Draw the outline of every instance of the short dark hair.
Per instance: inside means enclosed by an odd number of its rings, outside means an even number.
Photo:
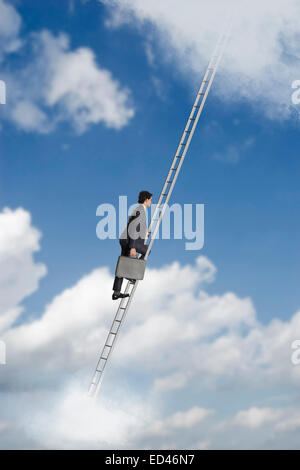
[[[146,200],[151,198],[152,196],[152,194],[150,192],[146,191],[141,191],[139,194],[138,199],[138,203],[143,204],[145,201]]]

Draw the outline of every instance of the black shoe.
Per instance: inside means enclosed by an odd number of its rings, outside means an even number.
[[[118,292],[114,292],[112,296],[112,300],[117,300],[117,299],[129,297],[129,294],[125,294]]]

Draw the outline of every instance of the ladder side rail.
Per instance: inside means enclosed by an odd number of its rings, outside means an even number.
[[[151,228],[152,228],[158,210],[161,210],[159,217],[156,221],[156,225],[146,252],[145,259],[146,260],[153,244],[168,202],[172,193],[182,165],[198,122],[212,84],[226,45],[230,29],[227,30],[229,31],[221,36],[218,42],[213,55],[211,58],[200,87],[179,144],[166,179],[148,229],[146,239],[149,238]],[[112,324],[111,328],[107,337],[95,370],[92,381],[89,388],[89,395],[96,396],[102,381],[105,368],[116,343],[118,335],[137,288],[139,281],[136,281],[128,297],[121,300]],[[129,280],[124,293],[129,293],[131,284]],[[115,323],[119,323],[115,331],[113,331]],[[104,355],[106,347],[108,349],[107,356]],[[215,58],[217,58],[216,64],[212,65]],[[165,192],[167,188],[170,183],[169,191]],[[212,71],[211,77],[207,80],[211,71]],[[167,199],[161,204],[164,197]],[[221,44],[221,49],[218,53],[218,51]],[[182,154],[181,153],[182,147],[184,147]],[[175,171],[173,176],[171,171]],[[177,159],[179,162],[176,167]],[[201,99],[201,105],[198,104]],[[195,116],[195,110],[198,109]],[[191,129],[190,128],[191,123],[193,123]]]
[[[137,287],[138,282],[137,280],[132,289],[129,297],[122,299],[119,305],[113,321],[112,325],[108,334],[100,355],[89,389],[88,394],[92,396],[96,395],[101,383],[104,371],[107,364],[109,358],[114,348],[118,335],[120,329],[123,323],[128,309],[133,297],[134,292]],[[113,335],[112,334],[113,329],[116,322],[118,325],[116,333],[113,337],[107,356],[105,358],[105,350],[109,342],[109,338]],[[129,280],[126,286],[125,293],[128,293],[130,289],[131,284]]]
[[[216,45],[210,60],[203,79],[191,112],[187,121],[187,123],[173,160],[169,171],[162,188],[159,199],[152,217],[150,224],[148,228],[147,239],[151,233],[151,229],[155,220],[157,213],[160,208],[161,202],[169,181],[172,176],[172,169],[176,163],[176,156],[179,155],[181,148],[181,143],[184,139],[185,133],[187,134],[190,125],[194,119],[194,115],[196,107],[197,106],[201,96],[203,96],[203,89],[204,89],[206,80],[207,80],[210,70],[214,69],[212,76],[212,80],[213,80],[225,48],[229,32],[229,30],[220,36],[217,45]],[[206,98],[202,101],[202,105],[195,119],[192,134],[193,135],[206,100],[207,95],[211,87],[212,81],[210,81],[207,92],[204,96]],[[217,61],[215,65],[212,64],[217,57]],[[220,53],[218,50],[221,48]]]
[[[227,42],[227,33],[222,37],[223,43],[220,52],[216,56],[215,52],[210,61],[203,79],[198,93],[179,144],[169,172],[160,195],[159,202],[156,207],[150,224],[150,228],[152,227],[157,212],[160,207],[164,194],[166,194],[166,198],[161,209],[161,213],[156,221],[155,227],[150,240],[145,257],[145,261],[147,259],[153,244],[166,208],[168,202],[172,193],[182,165],[190,144],[196,128],[205,103],[210,90]],[[170,181],[169,178],[171,171],[183,145],[184,143],[184,149],[175,172],[171,185],[167,193],[163,192],[167,189],[167,181]],[[213,70],[205,90],[204,94],[202,94],[211,69]],[[216,64],[212,68],[212,62],[215,55],[217,58]],[[188,134],[186,132],[189,128],[190,122],[193,122],[191,130]],[[201,95],[202,97],[200,108],[197,108]],[[195,120],[192,121],[196,109],[198,109]],[[186,143],[184,141],[187,134],[188,136]],[[219,46],[218,44],[216,50]]]

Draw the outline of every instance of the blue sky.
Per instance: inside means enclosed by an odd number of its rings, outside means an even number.
[[[117,1],[111,7],[100,1],[20,1],[10,2],[21,21],[20,27],[9,36],[9,41],[21,40],[12,52],[4,51],[0,65],[0,75],[7,83],[7,104],[0,109],[1,212],[6,206],[13,211],[20,207],[31,214],[31,225],[41,232],[40,250],[34,253],[34,262],[47,266],[47,273],[21,302],[24,310],[16,319],[16,325],[38,317],[56,296],[99,267],[109,266],[111,281],[120,246],[116,240],[100,240],[96,238],[97,206],[103,203],[117,204],[119,195],[127,195],[129,204],[135,203],[140,189],[150,190],[156,202],[217,36],[218,24],[212,25],[207,41],[194,44],[181,32],[186,45],[177,44],[168,28],[173,28],[150,3],[141,14],[136,1],[129,2],[127,17]],[[183,265],[193,265],[200,254],[206,257],[218,268],[213,282],[205,287],[211,297],[233,292],[240,299],[251,298],[260,324],[267,325],[275,318],[287,323],[300,306],[299,277],[300,272],[299,235],[300,174],[299,151],[299,111],[290,101],[292,80],[300,79],[299,57],[290,58],[293,51],[291,39],[291,49],[278,54],[279,59],[265,51],[265,63],[251,74],[235,52],[236,42],[229,50],[217,75],[170,202],[205,204],[205,246],[200,252],[185,251],[185,240],[159,240],[154,244],[148,267],[160,269],[176,260]],[[127,96],[120,112],[132,111],[133,117],[124,117],[125,123],[109,125],[106,118],[86,122],[80,130],[65,96],[49,106],[51,92],[45,88],[51,81],[51,68],[47,69],[42,56],[48,46],[54,43],[63,32],[70,40],[54,58],[52,67],[64,65],[58,60],[83,48],[93,52],[95,68],[109,71],[111,80],[118,83],[118,92]],[[37,117],[31,130],[14,113],[17,88],[19,101],[23,99],[35,104],[46,117]],[[289,66],[279,81],[269,82],[269,94],[263,96],[265,84],[280,62]],[[255,51],[250,48],[248,62],[255,64]],[[44,40],[41,35],[46,29],[49,34]],[[147,290],[146,280],[139,289]],[[291,17],[295,3],[290,1]]]
[[[109,12],[100,2],[75,3],[74,10],[65,2],[46,2],[43,6],[30,1],[20,3],[19,11],[22,16],[24,34],[48,28],[55,34],[63,31],[70,35],[71,49],[84,46],[93,50],[100,65],[112,71],[119,81],[130,89],[132,102],[137,112],[129,125],[118,131],[105,129],[101,124],[93,126],[82,135],[75,135],[67,122],[48,135],[27,134],[11,125],[4,124],[1,136],[3,178],[1,205],[15,208],[21,205],[31,212],[34,224],[43,232],[42,251],[36,256],[48,265],[49,273],[41,283],[40,290],[26,301],[27,310],[38,310],[59,290],[71,285],[81,274],[101,264],[109,265],[112,270],[120,247],[113,241],[100,241],[95,237],[96,207],[103,202],[115,203],[119,195],[126,195],[133,204],[140,189],[149,188],[157,198],[197,89],[186,77],[178,76],[174,64],[167,64],[158,56],[155,71],[148,63],[144,48],[145,34],[128,26],[112,30],[104,26]],[[205,203],[205,245],[202,252],[213,260],[220,269],[213,289],[218,292],[233,288],[241,296],[251,295],[263,322],[275,316],[288,317],[300,304],[300,296],[297,282],[299,275],[299,217],[299,193],[298,124],[292,119],[284,123],[270,122],[245,103],[224,106],[214,95],[214,90],[223,78],[218,74],[172,198],[173,203]],[[152,252],[151,265],[158,266],[173,259],[190,261],[196,253],[184,251],[184,241],[159,241]],[[224,154],[230,144],[238,148],[239,162],[216,161],[212,156],[217,152]],[[160,78],[165,92],[162,97],[158,96],[152,81],[153,76]],[[239,146],[249,137],[256,140],[249,150],[239,150]],[[205,132],[205,127],[211,127],[211,132]],[[8,89],[8,103],[12,90]],[[210,125],[216,123],[216,130]]]

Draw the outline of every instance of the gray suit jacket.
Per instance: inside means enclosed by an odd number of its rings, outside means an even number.
[[[145,244],[145,240],[147,233],[147,222],[146,209],[143,204],[139,204],[132,212],[130,216],[126,227],[123,231],[120,236],[120,243],[128,245],[129,249],[134,248],[140,253],[145,254],[148,247]]]

